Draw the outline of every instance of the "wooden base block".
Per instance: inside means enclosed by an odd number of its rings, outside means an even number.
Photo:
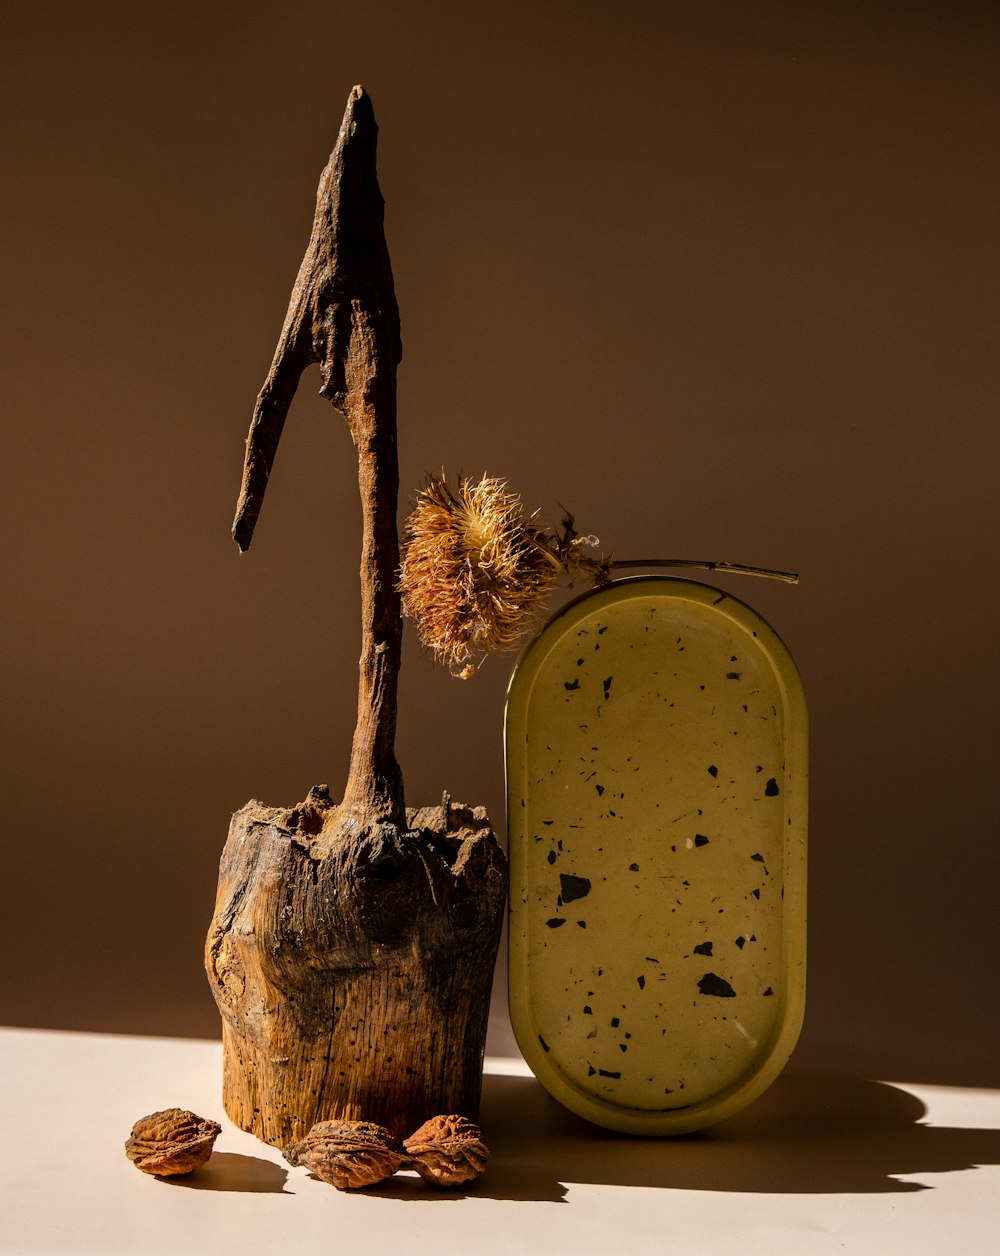
[[[296,809],[271,809],[253,801],[234,816],[221,862],[217,907],[206,945],[206,969],[223,1018],[225,1109],[235,1123],[276,1147],[302,1138],[316,1121],[338,1118],[377,1121],[404,1138],[433,1114],[455,1112],[474,1118],[478,1111],[490,994],[506,891],[506,862],[483,809],[450,804],[407,812],[407,831],[387,822],[365,826],[341,817],[322,786]]]

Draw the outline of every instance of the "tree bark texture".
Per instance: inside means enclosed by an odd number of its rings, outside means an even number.
[[[409,813],[407,832],[388,822],[357,833],[346,832],[326,791],[321,786],[294,810],[279,810],[251,802],[234,816],[221,864],[218,899],[205,955],[210,982],[223,1018],[225,1108],[235,1123],[279,1147],[303,1137],[315,1121],[337,1118],[378,1121],[403,1138],[436,1113],[457,1112],[474,1118],[478,1110],[490,992],[506,890],[506,864],[483,810],[449,804]]]
[[[320,364],[323,393],[344,416],[357,450],[363,525],[361,568],[362,635],[357,720],[346,786],[338,804],[321,785],[298,807],[279,810],[252,801],[234,816],[221,862],[217,905],[206,946],[206,969],[223,1018],[224,1104],[234,1122],[276,1146],[303,1138],[315,1121],[338,1118],[377,1121],[404,1138],[429,1117],[446,1111],[474,1117],[478,1109],[490,992],[506,892],[506,862],[483,810],[450,804],[408,811],[393,744],[401,637],[397,533],[396,368],[401,356],[398,313],[383,228],[383,203],[376,176],[376,126],[370,99],[357,87],[352,90],[334,151],[321,177],[312,234],[295,283],[274,359],[253,413],[233,534],[242,551],[249,548],[286,415],[302,372],[312,361]]]

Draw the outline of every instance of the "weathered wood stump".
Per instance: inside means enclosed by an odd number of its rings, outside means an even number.
[[[408,811],[393,747],[401,637],[397,536],[396,369],[402,350],[375,160],[377,129],[370,100],[357,86],[351,93],[334,152],[320,179],[315,218],[271,367],[256,403],[246,447],[243,481],[232,533],[243,551],[251,540],[283,425],[302,372],[312,361],[320,364],[322,392],[345,418],[357,451],[363,524],[361,566],[361,642],[357,720],[346,787],[337,805],[323,786],[293,809],[274,809],[252,801],[234,817],[221,863],[217,907],[205,950],[209,980],[223,1017],[225,1107],[234,1122],[274,1145],[300,1140],[317,1120],[340,1118],[378,1121],[402,1138],[436,1113],[477,1114],[490,992],[506,888],[505,860],[482,810],[450,805]]]
[[[234,816],[222,860],[217,907],[207,946],[207,971],[224,1020],[224,1107],[235,1123],[275,1146],[302,1138],[315,1121],[336,1117],[377,1121],[403,1138],[433,1114],[455,1111],[474,1117],[478,1111],[490,990],[506,888],[506,865],[483,810],[448,804],[407,813],[407,831],[388,822],[361,832],[345,831],[325,789],[318,788],[294,810],[273,809],[251,802]]]

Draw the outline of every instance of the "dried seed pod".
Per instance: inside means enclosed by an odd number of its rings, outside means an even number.
[[[394,1174],[404,1159],[397,1141],[385,1127],[371,1122],[355,1121],[328,1121],[315,1124],[303,1140],[288,1146],[283,1150],[283,1156],[290,1164],[307,1168],[317,1177],[341,1190],[363,1188],[381,1182]]]
[[[477,1178],[484,1172],[489,1158],[489,1151],[478,1126],[466,1118],[455,1114],[434,1116],[404,1141],[404,1147],[411,1164],[426,1181],[443,1186],[459,1185]]]
[[[189,1111],[178,1108],[169,1108],[140,1118],[134,1125],[130,1136],[125,1145],[126,1155],[142,1172],[162,1176],[186,1174],[204,1164],[211,1155],[215,1141],[221,1130],[221,1125],[213,1121],[204,1119]]]
[[[400,585],[405,613],[414,619],[420,642],[465,679],[475,671],[473,656],[512,649],[541,611],[545,598],[555,585],[564,565],[552,550],[549,535],[525,517],[520,499],[497,477],[485,477],[477,483],[463,478],[455,496],[444,479],[431,479],[420,495],[405,525]]]

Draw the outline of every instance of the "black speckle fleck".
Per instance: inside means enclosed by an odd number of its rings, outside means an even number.
[[[609,698],[613,677],[604,678],[603,684],[604,696],[606,700]]]
[[[583,1009],[583,1014],[592,1015],[592,1007],[589,1005],[585,1005]]]
[[[599,796],[602,796],[605,791],[605,787],[601,784],[595,783],[595,788]]]
[[[560,874],[561,896],[564,902],[570,902],[587,896],[591,889],[591,882],[589,878],[566,874]]]
[[[576,923],[581,928],[586,929],[587,925],[585,920],[577,920]]]
[[[759,900],[761,892],[759,888],[756,888],[751,891],[754,897]]]
[[[717,997],[735,997],[736,992],[729,982],[712,972],[707,972],[698,982],[698,987],[701,994]]]
[[[612,1017],[610,1021],[610,1026],[613,1028],[617,1028],[620,1024],[620,1018],[616,1017]]]
[[[717,777],[718,773],[718,767],[714,764],[708,766],[707,771],[713,778]]]
[[[713,944],[711,941],[707,941],[698,945],[693,948],[693,953],[711,957],[713,953]]]
[[[549,918],[545,923],[548,927],[554,929],[560,927],[566,923],[565,918]]]
[[[742,950],[746,943],[746,939],[745,936],[741,935],[734,941],[738,948]]]
[[[696,834],[694,838],[694,843],[695,847],[702,847],[709,844],[709,839],[707,836],[700,834]]]
[[[580,682],[578,678],[570,682],[564,682],[564,688],[568,691],[578,690],[580,687]]]
[[[541,1035],[538,1035],[538,1040],[544,1051],[547,1053],[550,1051],[550,1048]]]
[[[742,677],[742,673],[737,671],[733,671],[726,673],[726,678],[732,680],[740,680]]]
[[[640,871],[638,863],[633,863],[629,865],[629,871],[636,872]]]
[[[621,1071],[612,1071],[601,1069],[598,1070],[600,1076],[603,1077],[617,1080],[621,1078]]]
[[[764,858],[762,854],[758,853],[754,853],[750,858],[753,861],[764,863]]]
[[[555,851],[549,851],[547,858],[549,865],[554,864],[557,858],[557,855]]]
[[[766,783],[764,792],[766,797],[774,797],[779,795],[779,788],[775,778],[771,777]]]
[[[644,975],[639,975],[636,980],[638,985],[640,989],[643,989],[646,983]]]
[[[598,627],[597,632],[598,630],[598,635],[603,635],[607,631],[608,627],[606,624],[606,626]]]
[[[588,1077],[592,1077],[592,1076],[596,1075],[596,1071],[593,1066],[588,1064]]]
[[[773,996],[774,992],[772,987],[768,987],[763,993],[763,997],[768,997]]]

